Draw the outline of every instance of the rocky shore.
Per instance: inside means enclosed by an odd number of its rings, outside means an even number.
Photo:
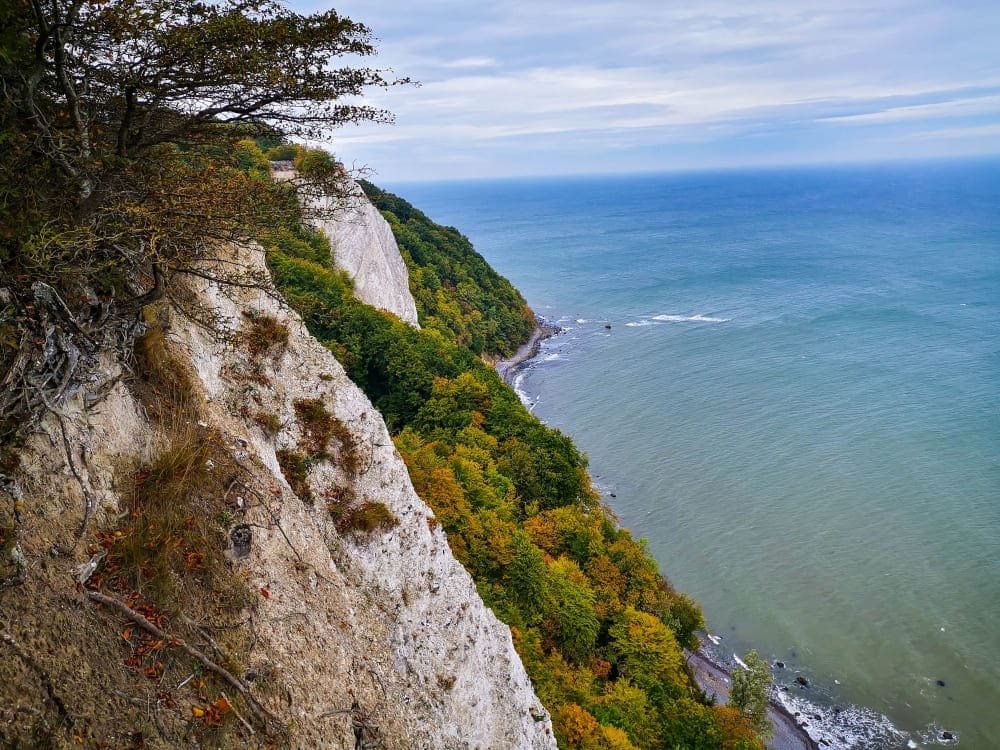
[[[547,322],[540,318],[536,318],[536,326],[527,342],[521,345],[515,353],[509,358],[496,360],[491,363],[501,377],[508,385],[512,385],[514,377],[520,366],[535,357],[538,353],[543,341],[558,333],[562,330],[557,326]]]
[[[773,738],[766,744],[772,750],[823,750],[798,723],[795,717],[776,701],[771,699],[768,715],[774,729]],[[696,680],[703,691],[709,696],[714,696],[717,703],[723,704],[728,701],[731,676],[728,670],[716,663],[700,652],[687,652],[687,662]]]

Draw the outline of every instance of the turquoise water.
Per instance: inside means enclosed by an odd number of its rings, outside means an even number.
[[[543,420],[566,430],[589,455],[596,483],[625,524],[644,537],[673,583],[702,602],[721,657],[753,648],[787,666],[774,672],[788,704],[806,715],[814,735],[842,748],[929,746],[951,731],[965,748],[1000,748],[1000,164],[994,162],[547,180],[389,185],[439,222],[456,226],[520,289],[537,312],[565,327],[522,375],[517,386]],[[811,681],[808,690],[793,685],[797,673]]]

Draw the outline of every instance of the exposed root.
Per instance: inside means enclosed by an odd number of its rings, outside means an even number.
[[[74,458],[72,445],[67,434],[64,417],[60,413],[55,412],[58,419],[63,445],[71,471],[80,488],[85,500],[84,512],[77,538],[78,543],[84,536],[96,503],[94,496],[90,491],[89,482],[85,481],[78,468]]]
[[[254,716],[266,732],[276,731],[282,729],[281,722],[262,705],[251,693],[249,687],[236,677],[183,640],[162,630],[142,615],[116,599],[96,591],[86,591],[87,597],[93,601],[107,606],[116,610],[132,622],[156,637],[179,647],[196,660],[204,667],[219,677],[244,696]]]

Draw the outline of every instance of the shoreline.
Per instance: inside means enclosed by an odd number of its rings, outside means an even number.
[[[796,717],[773,697],[769,698],[768,717],[771,721],[774,729],[773,736],[765,745],[772,750],[824,750],[800,725]],[[686,652],[686,661],[698,685],[707,695],[715,697],[718,704],[728,702],[728,692],[731,681],[731,673],[702,652]]]
[[[774,698],[769,698],[768,715],[774,728],[773,738],[765,744],[771,750],[825,750],[799,724],[795,716]],[[491,364],[506,384],[513,387],[516,375],[524,366],[538,355],[544,340],[560,333],[563,329],[536,316],[536,326],[528,340],[509,358],[494,360]],[[702,652],[686,652],[686,662],[699,687],[706,695],[717,696],[717,702],[722,703],[728,701],[728,692],[731,681],[731,673]]]
[[[824,750],[798,722],[791,712],[773,697],[768,699],[768,715],[774,728],[774,735],[765,745],[771,750]],[[513,389],[515,376],[541,351],[543,341],[561,333],[563,329],[536,316],[535,327],[527,341],[522,344],[512,356],[490,362],[501,379]],[[707,695],[716,697],[719,704],[729,700],[729,687],[732,677],[730,671],[699,650],[695,652],[685,652],[687,664],[699,688]]]
[[[542,342],[561,332],[561,328],[536,316],[536,325],[528,340],[518,348],[516,352],[509,358],[496,360],[491,363],[504,382],[512,388],[515,376],[521,367],[538,355]]]

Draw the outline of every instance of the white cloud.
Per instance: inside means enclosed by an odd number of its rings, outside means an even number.
[[[1000,123],[982,125],[939,129],[914,133],[906,137],[911,140],[924,140],[984,138],[1000,137]]]
[[[1000,17],[991,0],[972,0],[951,6],[928,0],[742,0],[702,0],[696,3],[667,0],[576,0],[572,3],[541,0],[497,0],[487,5],[458,0],[413,0],[402,13],[397,0],[343,0],[337,10],[370,25],[381,39],[376,63],[423,82],[421,88],[375,92],[370,102],[395,112],[398,124],[389,128],[366,127],[335,132],[335,145],[364,160],[367,153],[401,162],[435,158],[444,164],[447,154],[509,141],[500,171],[511,170],[519,139],[546,139],[554,160],[565,147],[567,160],[575,159],[571,145],[595,138],[620,150],[716,139],[722,152],[733,152],[742,139],[795,127],[806,140],[805,128],[813,127],[817,154],[829,152],[830,135],[855,140],[850,153],[863,150],[863,138],[881,128],[950,118],[956,128],[971,124],[960,119],[988,116],[1000,110],[1000,57],[994,47],[1000,35]],[[781,161],[781,139],[771,138],[768,146]],[[759,137],[745,148],[762,148]]]

